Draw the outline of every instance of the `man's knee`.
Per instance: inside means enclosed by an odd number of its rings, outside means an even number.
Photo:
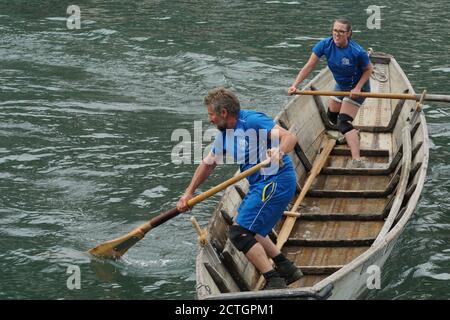
[[[231,225],[229,231],[229,236],[230,240],[237,249],[245,254],[254,246],[257,242],[255,238],[255,233],[252,232],[238,225]]]
[[[338,117],[337,123],[339,131],[343,134],[345,134],[350,131],[354,129],[353,125],[352,124],[353,118],[350,116],[344,113],[340,113]]]

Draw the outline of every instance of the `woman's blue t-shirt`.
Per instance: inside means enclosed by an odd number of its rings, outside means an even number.
[[[326,56],[328,66],[332,73],[336,82],[342,90],[350,90],[354,88],[359,81],[365,68],[366,68],[370,61],[367,52],[357,43],[349,38],[348,45],[344,48],[337,47],[331,36],[322,40],[315,45],[312,50],[319,59],[324,55]]]

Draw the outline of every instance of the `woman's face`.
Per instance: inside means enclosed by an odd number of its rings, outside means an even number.
[[[347,45],[349,37],[350,37],[350,33],[347,29],[347,25],[337,22],[335,22],[333,26],[332,32],[334,43],[339,47],[344,47]]]

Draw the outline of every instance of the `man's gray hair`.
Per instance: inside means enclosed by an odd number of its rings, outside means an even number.
[[[238,99],[235,94],[228,90],[223,87],[218,87],[209,91],[207,95],[204,98],[204,102],[205,106],[211,105],[215,113],[219,115],[223,107],[227,110],[229,114],[234,115],[238,115],[240,111],[240,104]]]

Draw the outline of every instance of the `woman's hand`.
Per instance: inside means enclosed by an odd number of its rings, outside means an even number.
[[[297,89],[296,86],[293,85],[289,87],[288,90],[288,95],[292,95]]]
[[[356,98],[361,92],[361,88],[357,86],[355,88],[350,91],[350,98]]]

